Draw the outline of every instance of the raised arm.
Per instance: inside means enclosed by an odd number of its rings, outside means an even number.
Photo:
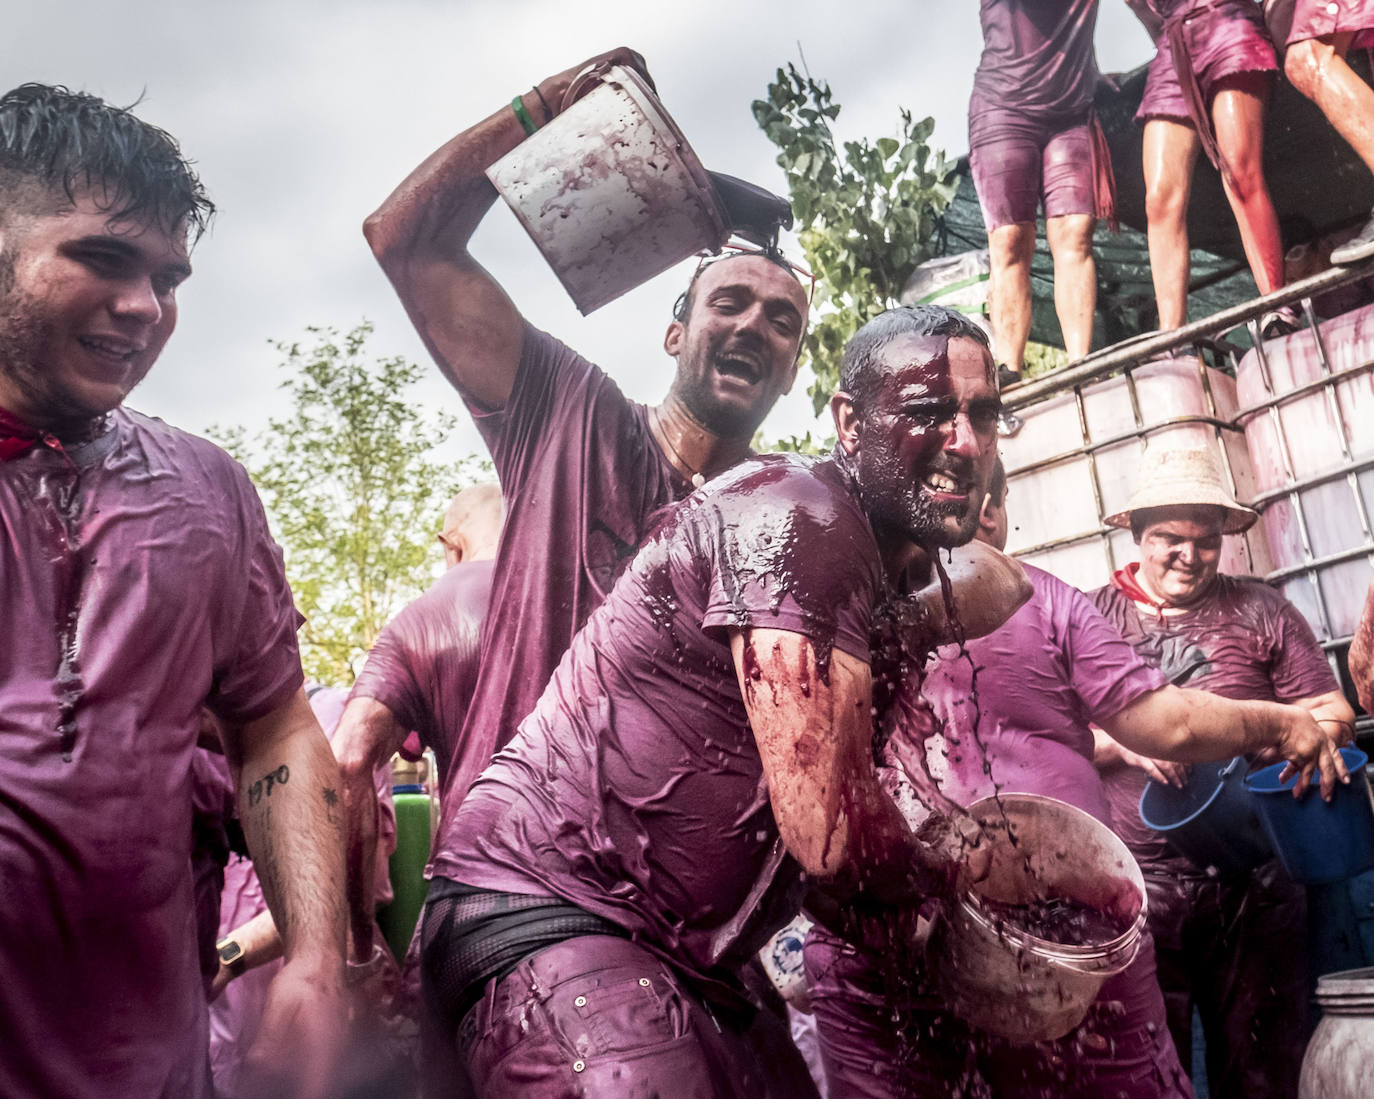
[[[1349,650],[1348,663],[1360,703],[1366,712],[1374,714],[1374,579],[1371,580],[1362,615]]]
[[[1348,775],[1334,747],[1333,738],[1324,733],[1310,711],[1299,706],[1257,701],[1234,701],[1202,691],[1179,688],[1169,685],[1143,695],[1111,718],[1100,722],[1112,739],[1142,756],[1184,762],[1197,762],[1225,759],[1235,755],[1255,753],[1262,759],[1287,759],[1301,774],[1294,793],[1299,796],[1309,785],[1314,769],[1320,768],[1323,797],[1331,797],[1337,780],[1348,781]]]
[[[955,855],[919,843],[880,784],[872,757],[872,683],[868,665],[837,649],[832,652],[827,676],[821,676],[816,652],[809,638],[793,632],[758,629],[732,632],[732,651],[747,713],[761,756],[772,808],[783,843],[807,873],[840,899],[852,895],[860,888],[876,902],[908,905],[928,895],[948,891],[960,870]]]
[[[484,171],[528,136],[512,105],[507,105],[441,147],[414,170],[364,223],[364,234],[426,346],[448,379],[465,397],[490,410],[504,407],[512,388],[521,352],[522,324],[518,311],[504,291],[468,252],[469,240],[497,195]],[[602,62],[645,68],[640,56],[623,46],[548,78],[520,98],[527,117],[541,126],[560,108],[572,81],[587,65]]]
[[[308,1097],[328,1095],[329,1077],[335,1064],[344,1020],[343,980],[344,958],[343,839],[338,768],[302,689],[279,708],[239,728],[226,730],[225,752],[235,772],[240,817],[267,903],[282,937],[286,964],[271,986],[260,1033],[249,1058],[252,1067],[273,1077],[295,1079],[294,1095]]]
[[[375,903],[376,852],[379,808],[374,775],[378,765],[399,750],[408,733],[387,706],[370,697],[353,697],[346,705],[334,735],[333,747],[339,763],[346,828],[347,899],[354,960],[365,963],[372,955]]]

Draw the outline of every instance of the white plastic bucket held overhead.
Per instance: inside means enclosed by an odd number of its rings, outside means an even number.
[[[703,166],[654,93],[635,71],[614,65],[601,78],[603,82],[490,167],[487,176],[521,222],[581,312],[587,314],[702,249],[718,249],[727,238],[726,215]]]
[[[928,949],[931,975],[950,1008],[967,1023],[1013,1042],[1027,1044],[1061,1038],[1081,1022],[1105,979],[1127,967],[1136,957],[1146,917],[1143,874],[1123,842],[1092,816],[1055,798],[1025,794],[1008,794],[975,802],[967,811],[993,836],[992,869],[937,920]],[[1016,905],[1061,896],[1099,908],[1111,898],[1138,899],[1140,906],[1126,928],[1110,940],[1082,945],[1067,945],[1040,938],[992,916],[984,901]]]

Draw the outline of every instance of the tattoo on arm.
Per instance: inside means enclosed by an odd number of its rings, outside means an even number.
[[[339,798],[337,792],[332,788],[326,787],[322,789],[322,795],[326,806],[326,810],[328,818],[331,823],[336,823],[335,810],[338,804]]]
[[[286,764],[282,764],[252,784],[248,789],[248,801],[250,806],[256,806],[266,797],[270,796],[275,786],[288,783],[290,771]]]

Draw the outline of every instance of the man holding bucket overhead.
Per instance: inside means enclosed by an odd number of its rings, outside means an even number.
[[[1132,530],[1141,555],[1092,596],[1097,606],[1139,653],[1174,683],[1236,699],[1286,702],[1307,709],[1334,743],[1348,743],[1353,733],[1353,714],[1308,624],[1284,597],[1258,579],[1218,573],[1223,535],[1244,532],[1258,517],[1224,490],[1217,462],[1209,449],[1149,449],[1142,458],[1137,488],[1125,511],[1108,517],[1107,524]],[[1189,1061],[1192,1010],[1198,1007],[1206,1036],[1208,1084],[1217,1096],[1293,1096],[1306,1038],[1305,893],[1271,860],[1250,873],[1211,873],[1172,851],[1167,840],[1143,824],[1137,810],[1147,777],[1143,771],[1101,760],[1116,829],[1144,869],[1149,897],[1149,924],[1156,941],[1159,976],[1174,1039],[1186,1065]]]
[[[678,366],[665,400],[651,408],[629,401],[601,370],[524,319],[505,291],[468,251],[470,238],[497,196],[485,170],[560,113],[578,77],[592,66],[623,65],[645,74],[644,60],[622,47],[548,78],[440,148],[408,176],[364,225],[365,236],[439,367],[465,400],[491,452],[508,510],[492,579],[490,615],[483,626],[482,662],[459,742],[460,763],[445,781],[450,810],[535,703],[570,642],[613,586],[650,530],[650,515],[749,455],[752,436],[775,402],[793,383],[809,308],[808,293],[776,250],[728,254],[700,266],[674,311],[662,347]]]

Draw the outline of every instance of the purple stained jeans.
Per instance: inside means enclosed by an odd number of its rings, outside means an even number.
[[[607,936],[582,936],[551,946],[525,959],[507,977],[489,982],[482,999],[461,1021],[455,1041],[480,1099],[559,1099],[616,1097],[620,1099],[816,1099],[815,1087],[783,1021],[761,1010],[744,1030],[711,1013],[657,956],[630,940]]]
[[[1179,1062],[1165,1024],[1164,1007],[1154,975],[1153,953],[1148,940],[1130,968],[1107,981],[1083,1023],[1065,1038],[1031,1046],[1016,1046],[967,1026],[949,1012],[919,978],[899,994],[890,990],[878,964],[817,926],[809,934],[804,953],[809,987],[827,1077],[833,1094],[858,1099],[965,1099],[1192,1099],[1192,1088]]]

